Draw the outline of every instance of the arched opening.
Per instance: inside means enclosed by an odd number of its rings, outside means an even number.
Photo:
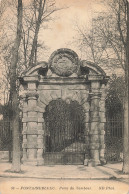
[[[62,99],[58,99],[50,102],[48,106],[46,106],[46,110],[44,114],[45,126],[45,151],[44,155],[45,163],[48,164],[83,164],[84,160],[84,155],[86,152],[86,148],[84,135],[85,131],[84,116],[84,111],[82,106],[76,101],[72,101],[68,99],[69,100],[63,101]]]

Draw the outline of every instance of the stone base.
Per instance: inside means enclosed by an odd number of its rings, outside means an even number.
[[[26,159],[28,160],[22,160],[22,162],[24,165],[28,165],[35,166],[37,165],[37,159],[28,159],[30,160]]]
[[[104,159],[106,158],[100,158],[101,165],[104,165],[108,162]]]
[[[21,160],[22,164],[36,166],[43,166],[44,164],[44,159],[43,158],[39,159],[35,158],[37,159],[23,159]]]
[[[84,162],[84,166],[88,166],[88,163],[89,159],[85,159]]]
[[[42,157],[41,159],[37,159],[37,166],[41,166],[44,165],[44,159]]]
[[[96,161],[92,159],[88,161],[88,167],[93,167],[101,165],[101,163],[98,159],[98,161]]]

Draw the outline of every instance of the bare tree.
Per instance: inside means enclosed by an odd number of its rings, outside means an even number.
[[[18,0],[17,15],[17,30],[16,39],[15,39],[12,51],[11,61],[10,66],[10,95],[12,114],[12,123],[11,121],[13,132],[13,152],[12,167],[12,171],[17,172],[21,171],[20,170],[20,149],[19,132],[19,110],[18,101],[17,84],[17,66],[18,62],[19,50],[20,45],[22,36],[22,0]]]
[[[56,1],[54,0],[41,0],[35,1],[37,0],[32,0],[27,9],[24,10],[23,32],[23,37],[22,42],[23,48],[22,50],[24,58],[24,63],[28,68],[28,66],[32,66],[37,64],[38,50],[43,50],[43,52],[45,51],[46,47],[44,43],[45,42],[39,43],[38,40],[39,31],[42,30],[42,31],[49,27],[46,25],[51,21],[55,19],[54,17],[50,17],[54,14],[54,12],[67,8],[66,7],[58,8],[56,6]]]
[[[12,111],[11,118],[10,117],[12,132],[13,130],[13,156],[12,171],[20,171],[20,153],[19,130],[19,98],[18,94],[19,88],[18,81],[18,77],[21,72],[30,66],[37,64],[38,56],[37,57],[38,52],[38,48],[45,50],[44,44],[38,43],[38,39],[39,31],[47,28],[47,25],[50,20],[55,20],[51,16],[54,12],[63,9],[61,8],[56,8],[55,0],[33,0],[28,2],[24,2],[23,7],[22,6],[22,0],[18,0],[18,4],[16,5],[16,1],[10,1],[10,6],[13,10],[14,19],[8,26],[5,20],[6,25],[4,26],[10,27],[10,34],[4,30],[1,47],[2,59],[5,66],[4,77],[7,82],[6,86],[8,86],[9,94],[9,103],[11,107]],[[17,7],[17,15],[15,11],[16,6]],[[17,30],[14,29],[17,24]],[[9,38],[11,34],[11,39]],[[16,33],[16,38],[15,36]]]
[[[90,54],[92,61],[103,66],[108,65],[109,68],[121,68],[124,72],[125,85],[125,89],[123,94],[124,104],[123,102],[124,114],[124,153],[123,172],[128,173],[129,173],[129,133],[128,116],[129,118],[128,109],[128,55],[128,44],[129,28],[128,30],[129,22],[129,17],[127,17],[129,12],[128,4],[129,4],[127,0],[113,0],[105,2],[108,4],[107,9],[107,13],[98,13],[97,17],[93,19],[91,31],[88,34],[85,28],[81,28],[80,26],[76,26],[79,34],[79,38],[78,39],[80,44],[79,46],[83,48],[85,53],[87,50],[90,50]]]

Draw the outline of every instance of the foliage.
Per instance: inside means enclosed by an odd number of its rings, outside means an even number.
[[[56,5],[56,1],[54,0],[31,0],[29,1],[23,1],[23,13],[22,28],[22,32],[21,43],[19,48],[19,52],[17,68],[17,77],[25,70],[30,66],[36,65],[42,58],[43,61],[43,58],[48,49],[44,42],[45,40],[45,36],[44,39],[39,38],[39,33],[44,31],[44,30],[48,28],[48,25],[49,21],[53,21],[55,20],[54,13],[55,12],[65,8],[65,7],[61,8],[57,8]],[[4,27],[1,31],[1,43],[0,47],[1,59],[2,62],[4,86],[6,90],[10,92],[10,79],[11,73],[10,68],[11,60],[13,49],[14,42],[15,40],[17,16],[17,1],[9,0],[6,2],[4,11],[0,20],[0,24]],[[10,12],[10,17],[7,17],[7,12]],[[17,82],[17,87],[18,85],[18,80]]]
[[[118,99],[119,102],[123,103],[123,100],[125,96],[125,81],[123,76],[119,77],[118,77],[114,74],[113,74],[108,83],[108,87],[107,96],[108,101],[110,101],[110,102],[114,100],[112,99]]]
[[[91,30],[89,31],[83,27],[76,25],[76,27],[78,34],[78,43],[77,41],[78,46],[86,56],[88,60],[94,61],[93,62],[103,66],[103,68],[107,68],[106,67],[110,68],[110,70],[119,68],[123,69],[126,74],[127,59],[126,58],[126,50],[127,28],[127,1],[125,0],[111,0],[110,2],[108,1],[105,2],[107,9],[107,11],[98,13],[96,17],[93,17]]]

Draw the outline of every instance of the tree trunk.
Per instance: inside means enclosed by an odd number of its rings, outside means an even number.
[[[10,97],[12,113],[12,122],[13,145],[13,149],[12,166],[12,171],[17,172],[21,171],[20,170],[20,147],[19,130],[19,106],[18,99],[17,82],[17,71],[18,57],[18,53],[21,40],[22,32],[22,0],[18,0],[17,19],[17,33],[13,48],[12,49],[12,55],[10,69]]]
[[[124,116],[124,150],[123,167],[123,172],[125,173],[129,173],[129,4],[127,1],[127,34],[126,51],[126,62],[127,60],[125,74],[126,89],[125,94],[126,92],[125,99]]]
[[[42,18],[44,9],[45,8],[46,0],[40,0],[39,4],[38,17],[37,22],[36,20],[36,25],[35,32],[32,44],[31,53],[29,59],[29,67],[33,65],[34,59],[34,55],[37,55],[37,47],[38,37],[40,26],[42,22]],[[36,56],[35,57],[36,59]]]
[[[124,150],[123,161],[123,173],[129,173],[129,145],[127,144],[129,144],[128,140],[129,142],[129,137],[128,122],[128,99],[126,94],[124,105],[124,139],[123,146]]]

